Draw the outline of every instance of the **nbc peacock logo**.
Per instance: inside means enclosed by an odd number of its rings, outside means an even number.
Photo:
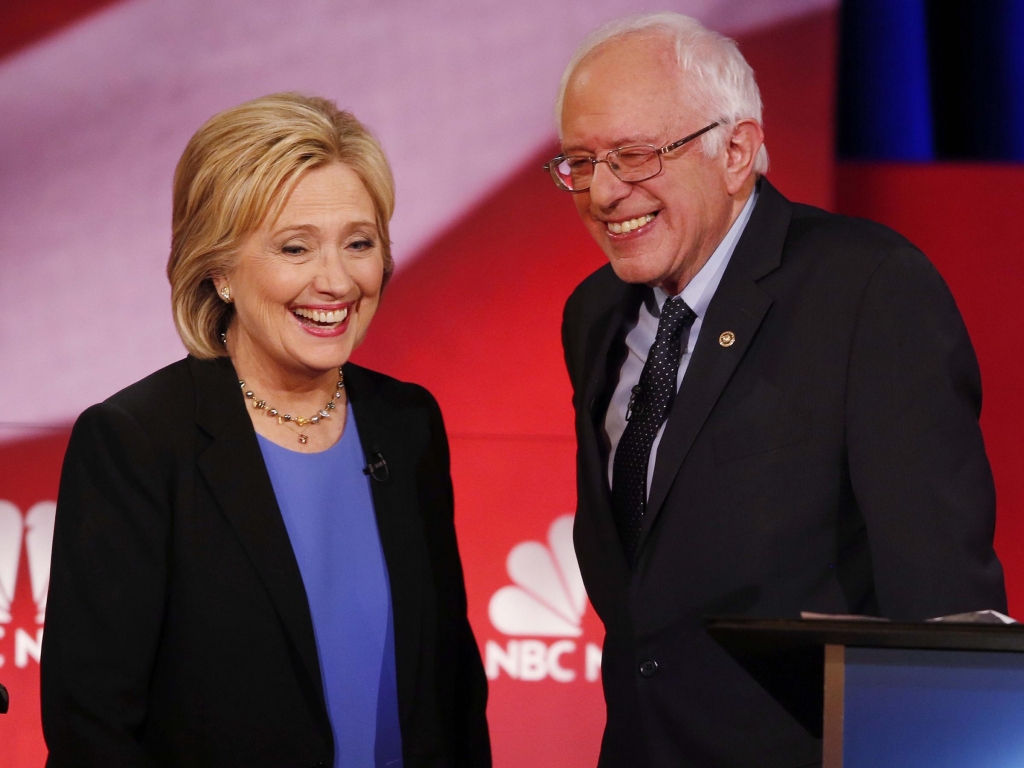
[[[42,501],[34,505],[23,515],[19,508],[9,501],[0,500],[0,640],[13,641],[13,661],[16,668],[28,667],[30,660],[39,662],[45,616],[56,505],[53,501]],[[10,625],[16,622],[12,611],[19,579],[19,567],[23,551],[27,556],[29,584],[35,607],[35,619],[28,618],[29,626],[14,626],[12,635]],[[0,668],[10,661],[8,649],[0,655]]]
[[[554,520],[548,530],[547,542],[525,541],[512,548],[506,562],[507,573],[512,583],[497,590],[491,598],[488,610],[490,621],[495,629],[509,637],[504,646],[493,640],[488,640],[485,647],[485,665],[488,678],[496,681],[504,672],[509,678],[525,681],[537,681],[549,678],[565,684],[576,680],[581,671],[585,680],[592,682],[600,677],[601,648],[593,643],[585,643],[582,655],[583,669],[579,671],[578,642],[569,638],[579,638],[583,634],[582,619],[587,607],[587,597],[572,541],[573,515],[562,515]]]

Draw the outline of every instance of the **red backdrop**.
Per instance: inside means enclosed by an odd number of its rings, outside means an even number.
[[[553,143],[435,240],[390,285],[359,362],[429,387],[441,402],[451,440],[459,538],[465,564],[471,619],[492,679],[489,712],[497,766],[581,766],[594,764],[604,719],[599,679],[592,673],[603,631],[590,608],[574,609],[571,568],[557,556],[565,531],[549,534],[552,524],[575,508],[572,414],[558,335],[562,305],[574,285],[605,260],[578,223],[569,196],[556,190],[540,169]],[[1018,253],[1024,232],[1013,202],[1024,199],[1024,171],[1018,167],[839,165],[833,162],[834,14],[827,11],[740,39],[763,87],[773,183],[791,198],[882,221],[907,235],[929,254],[950,284],[964,314],[981,361],[986,395],[983,424],[999,492],[997,547],[1006,568],[1012,611],[1024,596],[1021,533],[1024,486],[1015,471],[1023,426],[1017,403],[1024,352],[1015,302],[1024,289],[1024,271]],[[26,555],[19,561],[10,622],[0,625],[0,678],[12,691],[12,713],[0,719],[2,764],[27,768],[42,765],[45,756],[38,725],[38,626]],[[0,496],[23,512],[55,495],[66,430],[0,445]],[[511,630],[495,594],[514,584],[513,597],[542,604]],[[535,619],[546,609],[563,619],[564,630],[547,630]],[[0,55],[21,44],[0,32]],[[508,559],[512,552],[532,569],[525,573]],[[551,564],[551,579],[533,578]]]

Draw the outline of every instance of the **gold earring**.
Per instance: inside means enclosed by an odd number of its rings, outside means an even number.
[[[220,295],[226,303],[231,303],[231,294],[230,290],[228,286],[224,286],[220,291]]]

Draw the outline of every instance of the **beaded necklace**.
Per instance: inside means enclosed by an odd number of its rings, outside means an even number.
[[[306,444],[309,437],[300,430],[307,425],[316,425],[322,420],[330,417],[332,411],[336,409],[335,401],[341,398],[344,387],[344,376],[341,366],[338,371],[339,380],[331,400],[316,414],[310,417],[297,417],[286,413],[282,414],[279,410],[269,406],[266,400],[258,398],[252,390],[247,390],[244,380],[239,380],[239,384],[246,398],[252,401],[254,409],[266,411],[268,416],[276,418],[279,424],[296,424],[300,429],[298,440],[300,444]]]

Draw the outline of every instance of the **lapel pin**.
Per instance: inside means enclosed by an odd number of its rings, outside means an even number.
[[[736,337],[732,331],[724,331],[719,337],[719,344],[724,348],[731,347],[735,343]]]

